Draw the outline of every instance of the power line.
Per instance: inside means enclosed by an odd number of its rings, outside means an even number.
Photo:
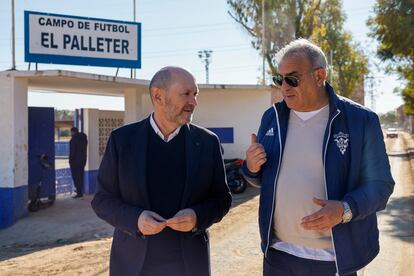
[[[195,25],[191,25],[173,26],[157,28],[147,29],[147,31],[168,30],[175,29],[189,29],[204,27],[219,26],[230,25],[234,25],[233,23],[227,22],[223,22],[221,23],[207,24]]]
[[[184,32],[170,32],[163,34],[156,34],[152,35],[150,34],[148,35],[143,32],[143,37],[150,38],[157,37],[174,36],[178,35],[195,34],[212,32],[223,31],[228,31],[232,29],[233,28],[214,28],[210,29],[204,30],[199,30]]]
[[[218,52],[234,52],[247,50],[250,48],[248,47],[244,47],[242,48],[229,49],[217,50],[214,51]],[[167,53],[159,55],[149,55],[145,53],[144,52],[146,58],[156,58],[167,57],[171,56],[171,53]],[[175,56],[188,56],[193,55],[194,51],[187,51],[189,52],[177,53],[173,55]]]
[[[186,49],[169,50],[159,51],[153,51],[145,52],[148,54],[168,53],[177,52],[193,52],[199,49],[200,48],[188,48]],[[208,48],[221,49],[225,49],[232,48],[236,49],[243,48],[249,48],[254,49],[250,47],[240,47],[240,44],[233,44],[233,45],[215,46],[202,46]]]
[[[173,56],[171,55],[172,53],[174,57],[181,56],[193,56],[194,53],[198,48],[194,49],[190,49],[180,50],[169,51],[151,52],[144,52],[144,55],[143,60],[148,59],[154,59],[168,57]],[[234,52],[248,50],[253,48],[249,47],[235,47],[231,48],[225,46],[221,48],[219,47],[208,47],[210,48],[214,48],[215,53],[216,52]],[[5,63],[7,62],[0,62],[0,64]],[[4,61],[4,59],[0,59],[0,61]],[[157,53],[161,53],[159,54],[157,56]],[[155,54],[156,55],[151,55],[151,54]]]

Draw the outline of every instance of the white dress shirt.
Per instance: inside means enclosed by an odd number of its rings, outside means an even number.
[[[181,126],[179,127],[166,138],[165,138],[163,134],[157,125],[153,117],[153,112],[150,117],[150,123],[152,127],[155,132],[161,139],[167,143],[169,142],[178,135],[181,128]]]

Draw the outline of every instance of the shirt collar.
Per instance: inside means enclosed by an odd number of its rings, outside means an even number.
[[[153,112],[150,117],[150,122],[151,126],[157,135],[164,141],[168,143],[169,142],[178,135],[181,128],[181,126],[179,127],[166,138],[164,136],[159,128],[156,123],[153,117]]]
[[[328,104],[323,107],[317,110],[304,112],[296,111],[292,109],[293,112],[300,118],[304,121],[306,121],[310,119],[323,110],[329,106],[329,104]]]

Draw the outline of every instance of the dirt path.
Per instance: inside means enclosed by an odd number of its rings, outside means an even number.
[[[13,226],[0,232],[0,275],[10,276],[23,275],[108,275],[108,267],[112,228],[105,223],[96,218],[89,206],[90,197],[86,197],[80,201],[76,201],[70,198],[62,199],[56,203],[53,207],[34,214],[20,221]],[[257,225],[258,190],[250,187],[244,194],[234,196],[233,207],[223,221],[210,229],[212,272],[214,276],[247,275],[252,276],[261,274],[261,255],[259,249],[259,239]]]
[[[108,275],[108,266],[112,227],[96,218],[89,205],[91,196],[78,201],[69,198],[59,200],[53,207],[31,215],[7,229],[0,231],[0,275]],[[394,176],[397,184],[387,209],[379,214],[381,249],[380,255],[359,275],[392,276],[410,276],[414,270],[414,231],[412,226],[414,222],[414,181],[413,177],[414,159],[411,159],[412,167],[410,167],[410,160],[404,154],[402,140],[386,141]],[[261,275],[262,267],[262,255],[259,248],[259,237],[257,221],[258,190],[250,187],[244,194],[235,196],[232,209],[222,222],[213,226],[210,230],[212,268],[212,276],[250,276]],[[414,150],[414,140],[410,140],[406,146]]]
[[[222,222],[213,226],[210,231],[212,268],[212,272],[213,276],[249,276],[262,275],[262,256],[260,248],[260,240],[257,219],[258,202],[259,196],[256,197],[245,203],[238,206],[230,211],[230,213],[224,218]]]

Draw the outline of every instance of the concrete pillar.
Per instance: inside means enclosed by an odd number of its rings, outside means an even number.
[[[99,157],[99,109],[83,109],[83,116],[84,132],[87,136],[88,140],[87,163],[86,163],[84,179],[84,192],[87,194],[91,194],[95,193],[96,189],[96,181],[97,171],[99,167],[100,162]]]
[[[0,73],[0,128],[2,132],[0,140],[0,229],[11,225],[18,219],[27,215],[28,185],[28,119],[27,98],[28,80],[21,80],[14,78],[12,72]]]
[[[148,93],[147,90],[137,88],[137,89],[124,89],[125,111],[124,124],[126,124],[138,121],[144,118],[147,114],[144,113],[142,97],[144,93]]]

